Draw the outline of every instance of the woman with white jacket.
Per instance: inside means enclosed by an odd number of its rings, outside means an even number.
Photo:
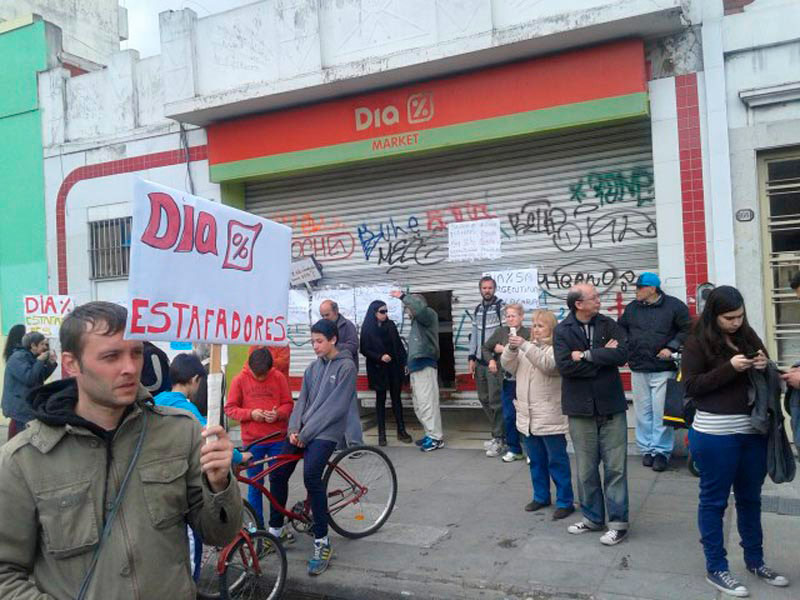
[[[502,367],[515,375],[517,383],[515,406],[516,410],[516,426],[522,436],[527,455],[530,459],[530,470],[533,489],[533,500],[524,507],[526,511],[533,512],[551,504],[550,479],[556,484],[556,509],[553,514],[553,520],[565,518],[574,512],[574,496],[571,481],[571,472],[567,449],[566,434],[568,430],[568,421],[561,408],[561,379],[555,363],[552,344],[553,331],[557,323],[555,316],[548,310],[537,310],[533,312],[532,337],[531,342],[517,335],[510,336],[501,358]]]

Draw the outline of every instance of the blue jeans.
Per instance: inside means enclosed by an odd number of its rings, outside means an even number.
[[[790,400],[790,416],[794,442],[797,447],[800,448],[800,392],[795,391]]]
[[[300,448],[293,445],[287,439],[283,443],[280,454],[302,454],[304,463],[303,474],[305,487],[310,497],[313,520],[312,530],[316,540],[325,537],[328,531],[328,510],[327,495],[323,484],[322,477],[328,461],[336,447],[336,442],[318,439],[313,440],[304,448]],[[285,506],[288,498],[288,482],[298,462],[290,462],[278,468],[270,474],[270,491],[280,505]],[[271,505],[270,512],[269,526],[275,528],[283,527],[284,517],[275,507]]]
[[[675,376],[675,372],[666,371],[664,372],[632,372],[632,386],[634,405],[636,416],[636,440],[638,448],[642,454],[655,455],[659,454],[669,458],[673,450],[674,442],[674,429],[664,425],[663,420],[667,381]]]
[[[627,422],[625,413],[618,413],[609,418],[569,416],[569,429],[575,452],[579,500],[585,523],[597,529],[605,524],[607,515],[609,529],[626,530],[628,526],[629,502],[627,476]],[[599,467],[603,463],[603,478],[601,483]]]
[[[535,435],[521,436],[530,460],[530,471],[533,490],[533,500],[543,504],[551,503],[550,482],[551,477],[555,484],[556,490],[556,507],[565,508],[573,506],[574,496],[571,481],[571,471],[567,448],[566,436],[562,434],[541,436]]]
[[[283,445],[283,441],[279,441],[257,445],[251,448],[254,461],[263,459],[268,456],[274,456],[279,454]],[[249,486],[248,491],[248,501],[252,506],[258,518],[260,523],[264,524],[263,513],[263,496],[259,490],[253,486]],[[270,466],[271,463],[264,463],[247,469],[248,476],[252,478],[257,475]]]
[[[767,471],[767,437],[757,434],[711,435],[689,429],[690,451],[700,470],[700,486],[698,516],[698,523],[708,572],[729,570],[723,536],[723,520],[732,486],[734,492],[738,529],[747,567],[756,568],[764,565],[761,517],[761,490]]]
[[[522,451],[520,440],[520,434],[516,426],[516,411],[513,403],[516,398],[516,380],[503,380],[501,396],[502,398],[502,407],[503,423],[506,443],[510,451],[519,455]]]

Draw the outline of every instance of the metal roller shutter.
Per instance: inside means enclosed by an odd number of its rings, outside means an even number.
[[[323,286],[352,286],[397,283],[417,291],[453,290],[453,330],[457,373],[467,373],[467,351],[471,312],[479,300],[476,282],[485,270],[537,267],[542,291],[541,303],[562,316],[567,287],[583,278],[593,278],[602,294],[604,310],[616,317],[618,306],[632,299],[634,273],[657,269],[657,254],[650,121],[638,121],[619,125],[578,129],[546,136],[509,139],[501,143],[456,149],[446,153],[399,158],[261,182],[246,183],[246,210],[293,226],[293,257],[314,254],[324,267]],[[496,261],[448,262],[446,223],[489,217],[501,218],[503,258]],[[292,328],[292,374],[300,374],[313,357],[306,327]],[[478,406],[476,395],[467,386],[443,399],[443,405]],[[407,322],[400,333],[409,331]]]

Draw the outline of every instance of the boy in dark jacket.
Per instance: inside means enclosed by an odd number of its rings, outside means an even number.
[[[636,412],[636,439],[638,447],[643,456],[642,464],[656,471],[664,471],[667,467],[674,443],[674,430],[663,425],[663,418],[667,381],[673,377],[678,369],[672,355],[680,350],[689,331],[690,323],[688,307],[679,299],[666,295],[660,288],[660,280],[655,273],[645,272],[640,275],[636,283],[636,300],[628,304],[618,323],[625,329],[629,342],[628,364],[631,370],[634,405]]]
[[[568,533],[577,534],[603,530],[608,517],[608,530],[599,540],[606,545],[615,545],[626,537],[628,526],[627,444],[626,399],[618,368],[627,362],[627,340],[624,330],[612,319],[600,314],[599,294],[593,285],[579,284],[570,289],[567,298],[570,315],[556,327],[554,335],[554,353],[557,366],[562,376],[562,412],[569,417],[570,436],[574,446],[578,476],[578,488],[583,520],[568,527]],[[599,466],[602,460],[604,471],[603,486],[600,479]]]
[[[318,358],[305,370],[301,391],[290,417],[288,427],[288,436],[280,454],[302,454],[304,461],[304,483],[310,497],[313,518],[314,552],[308,564],[309,575],[320,575],[328,566],[332,552],[328,536],[328,511],[327,498],[322,478],[325,467],[337,444],[344,434],[349,409],[356,394],[356,380],[357,368],[351,357],[337,349],[337,326],[331,321],[322,318],[311,327],[313,349]],[[275,470],[270,477],[271,492],[278,504],[285,505],[288,497],[288,482],[298,462],[290,462]],[[279,537],[283,534],[284,516],[272,506],[270,512],[269,531]]]

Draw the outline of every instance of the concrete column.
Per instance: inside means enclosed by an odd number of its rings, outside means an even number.
[[[164,99],[165,105],[178,101],[190,99],[197,95],[197,72],[195,43],[197,23],[197,14],[189,8],[178,11],[166,11],[159,14],[162,70],[164,85]]]

